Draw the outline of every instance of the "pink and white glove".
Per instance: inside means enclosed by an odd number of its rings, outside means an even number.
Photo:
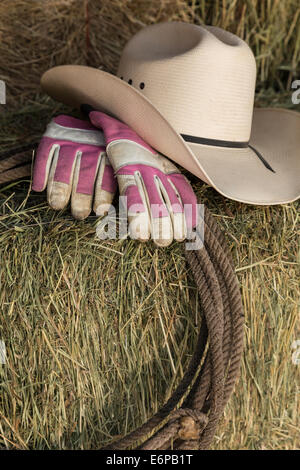
[[[47,187],[47,196],[49,205],[54,209],[59,210],[65,208],[71,197],[71,213],[77,219],[83,219],[88,216],[93,208],[97,215],[102,215],[106,212],[114,197],[117,185],[113,172],[105,151],[105,143],[103,133],[86,121],[64,115],[60,115],[52,120],[47,127],[46,131],[41,140],[35,156],[32,189],[36,191],[42,191]]]
[[[197,200],[189,182],[169,160],[155,151],[147,144],[131,129],[123,123],[101,112],[91,111],[88,116],[94,126],[103,129],[106,143],[106,152],[117,177],[121,196],[127,196],[127,203],[129,226],[129,233],[132,238],[145,241],[151,237],[158,246],[167,246],[174,240],[183,241],[187,236],[188,231],[196,226]]]

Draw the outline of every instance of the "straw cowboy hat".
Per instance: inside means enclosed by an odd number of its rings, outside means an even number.
[[[120,60],[117,76],[90,67],[74,65],[57,66],[47,71],[41,79],[42,88],[52,97],[72,107],[87,104],[113,115],[131,127],[151,146],[200,178],[228,198],[247,203],[260,204],[274,204],[290,202],[300,197],[300,113],[282,109],[253,109],[256,77],[256,65],[254,55],[246,43],[238,37],[217,27],[196,25],[179,22],[170,22],[147,26],[132,37],[125,47]]]

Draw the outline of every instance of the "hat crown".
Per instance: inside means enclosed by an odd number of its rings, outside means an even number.
[[[210,26],[200,26],[178,22],[153,24],[141,30],[127,43],[122,54],[117,75],[131,84],[152,102],[178,133],[202,138],[238,142],[247,142],[250,137],[254,99],[256,74],[256,65],[254,56],[248,45],[240,38],[219,28]]]

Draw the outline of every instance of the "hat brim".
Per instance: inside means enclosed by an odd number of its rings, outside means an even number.
[[[41,86],[51,97],[72,107],[80,108],[80,104],[88,104],[98,109],[113,115],[131,127],[151,146],[200,178],[226,197],[241,202],[262,205],[270,205],[292,202],[300,197],[300,113],[288,110],[275,108],[254,108],[251,136],[248,148],[230,148],[203,144],[185,142],[177,130],[173,128],[160,112],[141,92],[114,75],[94,68],[76,65],[66,65],[52,68],[42,75]]]

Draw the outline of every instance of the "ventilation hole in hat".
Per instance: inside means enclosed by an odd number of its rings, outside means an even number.
[[[142,81],[139,85],[140,89],[144,89],[145,85],[144,81],[143,83]]]
[[[123,76],[121,76],[120,79],[123,80]]]
[[[132,82],[132,79],[129,79],[128,81],[128,85],[129,83],[131,86]]]

